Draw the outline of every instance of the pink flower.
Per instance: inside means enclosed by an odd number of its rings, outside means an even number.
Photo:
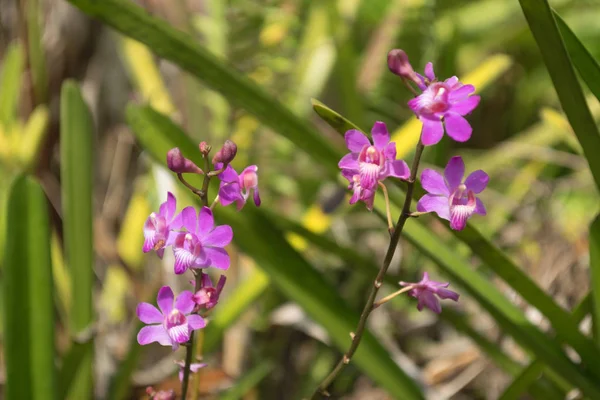
[[[203,307],[208,310],[212,308],[217,305],[220,295],[224,287],[227,278],[223,275],[221,275],[217,283],[217,285],[215,288],[213,285],[209,275],[201,272],[201,286],[199,290],[193,295],[193,300],[198,306]]]
[[[219,198],[221,205],[226,206],[235,202],[237,206],[238,211],[243,208],[251,194],[253,194],[253,200],[256,206],[260,206],[261,202],[258,187],[258,177],[257,173],[258,167],[254,165],[249,166],[243,170],[241,174],[238,174],[233,167],[228,164],[224,171],[217,176],[221,181],[219,191]],[[224,165],[221,163],[216,163],[214,168],[219,169]]]
[[[438,143],[442,138],[444,131],[453,139],[459,142],[465,142],[471,137],[472,128],[463,116],[473,111],[480,101],[480,97],[472,94],[475,90],[474,85],[464,85],[454,76],[442,82],[437,81],[433,68],[432,63],[428,63],[425,68],[425,77],[417,74],[421,82],[418,86],[424,92],[409,101],[408,105],[419,118],[423,124],[422,131],[422,143],[427,146]]]
[[[143,323],[152,324],[142,328],[138,334],[137,338],[139,345],[144,345],[155,342],[165,346],[172,346],[173,350],[177,349],[180,344],[188,341],[192,331],[203,328],[206,324],[205,320],[197,314],[190,314],[194,308],[195,304],[192,299],[193,294],[189,291],[183,291],[175,301],[173,292],[169,286],[164,286],[159,291],[157,297],[157,301],[160,311],[154,306],[148,303],[140,303],[137,308],[136,312],[138,317]]]
[[[180,381],[183,381],[184,374],[185,362],[183,361],[175,361],[175,364],[179,365],[179,371],[178,376]],[[204,363],[191,363],[190,366],[190,371],[191,373],[195,373],[202,368],[208,365]]]
[[[417,283],[400,282],[400,285],[406,287],[410,286],[413,288],[407,293],[411,296],[418,299],[417,309],[421,312],[424,306],[439,314],[441,311],[441,306],[437,296],[441,299],[450,299],[456,301],[459,299],[459,294],[453,291],[446,289],[449,285],[449,283],[443,283],[429,280],[428,272],[424,272],[422,280]]]
[[[224,247],[230,243],[233,237],[233,232],[231,227],[227,225],[214,226],[214,220],[212,211],[207,207],[203,207],[197,215],[194,207],[186,207],[181,213],[182,224],[187,230],[187,232],[179,232],[174,240],[173,247],[175,259],[175,264],[174,269],[176,274],[182,274],[189,268],[202,268],[213,267],[225,270],[229,268],[230,264],[230,258]]]
[[[468,219],[474,214],[486,215],[486,210],[480,199],[475,196],[485,189],[490,177],[482,170],[473,171],[463,182],[465,170],[464,162],[460,156],[455,156],[450,159],[444,171],[444,177],[434,170],[426,169],[422,172],[421,179],[422,186],[428,193],[419,200],[417,206],[417,211],[424,212],[435,212],[439,217],[450,221],[450,227],[455,230],[461,230],[465,228]]]
[[[342,170],[342,175],[350,181],[349,189],[355,191],[349,204],[353,204],[359,200],[364,201],[368,208],[372,209],[373,200],[376,192],[378,183],[389,177],[394,177],[406,180],[410,174],[408,166],[403,160],[396,160],[396,147],[395,142],[390,142],[390,136],[384,122],[376,122],[371,131],[373,145],[363,133],[357,130],[348,130],[345,135],[346,144],[350,152],[341,159],[338,165]]]
[[[172,193],[168,192],[167,201],[160,205],[158,214],[153,212],[149,216],[144,225],[144,234],[145,240],[143,246],[143,252],[145,253],[151,250],[155,250],[161,259],[164,252],[164,248],[172,244],[177,233],[172,231],[181,229],[182,223],[180,215],[175,216],[176,206],[176,199]]]

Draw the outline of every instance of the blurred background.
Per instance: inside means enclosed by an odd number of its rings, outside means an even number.
[[[145,398],[145,387],[180,390],[173,361],[184,356],[158,344],[141,347],[134,340],[139,327],[134,308],[139,301],[154,302],[158,287],[164,284],[187,290],[189,278],[172,274],[172,258],[141,253],[144,220],[166,199],[166,190],[181,193],[179,208],[194,203],[165,167],[164,155],[147,143],[169,143],[170,129],[183,130],[194,145],[205,140],[218,149],[227,138],[238,143],[235,168],[258,164],[262,206],[257,212],[250,203],[240,214],[217,209],[216,222],[233,224],[236,237],[228,250],[233,257],[226,288],[197,350],[208,364],[192,387],[201,399],[299,399],[310,394],[339,358],[384,255],[389,237],[379,212],[369,213],[362,204],[349,207],[345,181],[334,173],[337,158],[324,166],[322,154],[343,154],[343,137],[312,110],[315,98],[368,132],[374,121],[384,121],[398,144],[398,156],[410,163],[420,127],[406,104],[411,96],[398,77],[387,71],[386,54],[392,47],[405,49],[417,73],[431,60],[439,78],[456,75],[465,83],[473,83],[483,101],[468,119],[475,133],[466,145],[444,138],[438,146],[426,149],[421,168],[442,168],[453,154],[464,156],[468,171],[484,168],[492,179],[482,196],[489,216],[471,218],[472,225],[564,310],[573,311],[589,290],[588,228],[600,205],[585,159],[561,108],[538,49],[517,0],[318,0],[137,0],[145,18],[163,20],[187,36],[174,38],[211,53],[206,59],[242,77],[244,84],[238,87],[191,55],[181,54],[181,65],[156,56],[150,48],[116,31],[62,0],[0,0],[0,244],[3,249],[12,234],[7,203],[10,184],[21,170],[34,175],[43,188],[48,205],[53,294],[49,310],[54,320],[60,398],[118,398]],[[537,351],[520,342],[506,322],[441,264],[447,262],[478,276],[501,295],[497,304],[505,304],[551,339],[553,323],[498,271],[497,267],[473,250],[482,246],[453,236],[435,216],[423,216],[401,242],[382,293],[391,293],[399,280],[419,281],[424,269],[462,294],[459,304],[444,304],[442,315],[417,311],[414,299],[398,298],[373,314],[369,322],[372,338],[357,362],[350,365],[332,387],[333,399],[406,399],[393,382],[412,379],[428,399],[581,398],[569,379],[558,384],[536,360]],[[64,174],[86,164],[91,169],[92,265],[74,267],[65,259],[63,227]],[[77,82],[90,115],[88,153],[78,153],[65,165],[61,133],[70,118],[60,91],[68,78]],[[551,4],[596,60],[600,57],[600,3],[596,0],[552,0]],[[255,86],[289,113],[282,116],[310,127],[316,138],[299,135],[300,128],[269,122],[247,109]],[[80,300],[74,268],[89,272],[88,300]],[[74,332],[72,312],[83,301],[93,310]],[[599,101],[586,91],[588,104],[597,123],[600,115]],[[70,203],[85,201],[86,189],[75,186]],[[582,332],[590,329],[589,304],[582,314]],[[4,333],[13,326],[7,315],[1,320]],[[404,198],[400,190],[390,188],[396,203]],[[9,307],[3,294],[2,314]],[[185,72],[198,65],[198,75]]]

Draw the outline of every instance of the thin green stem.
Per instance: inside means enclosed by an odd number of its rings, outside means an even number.
[[[317,399],[319,394],[328,397],[327,389],[350,361],[357,349],[362,339],[369,315],[373,310],[376,297],[379,290],[383,283],[383,280],[392,260],[404,226],[407,220],[410,216],[410,208],[417,174],[421,156],[424,149],[423,145],[420,140],[416,147],[405,199],[402,210],[395,228],[392,234],[383,264],[376,277],[361,315],[355,332],[351,333],[352,341],[350,347],[331,372],[319,385],[311,397],[312,400]]]
[[[409,286],[398,290],[398,291],[394,292],[387,296],[377,301],[373,304],[373,309],[377,308],[401,294],[409,291],[413,289],[413,286]]]

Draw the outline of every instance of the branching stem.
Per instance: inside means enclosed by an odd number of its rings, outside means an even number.
[[[351,344],[349,348],[331,372],[319,385],[311,397],[312,400],[317,399],[320,394],[326,397],[329,396],[327,389],[330,385],[338,376],[349,362],[356,351],[362,339],[369,315],[373,311],[376,298],[378,292],[383,283],[383,279],[390,265],[400,238],[404,225],[411,214],[410,209],[416,179],[421,156],[424,149],[423,145],[420,140],[416,147],[415,154],[413,161],[405,199],[402,210],[397,223],[390,240],[383,264],[374,281],[366,303],[361,314],[357,327],[352,338]]]

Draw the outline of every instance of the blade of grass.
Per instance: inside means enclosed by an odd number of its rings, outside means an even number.
[[[119,0],[105,0],[101,2],[90,0],[70,0],[68,1],[88,14],[97,18],[125,34],[145,44],[158,55],[175,63],[202,81],[211,88],[219,92],[231,102],[244,108],[257,117],[260,121],[288,139],[319,161],[332,177],[337,171],[337,164],[340,154],[322,135],[306,122],[297,117],[278,101],[271,97],[258,85],[229,66],[202,47],[191,37],[173,28],[163,21],[148,15],[146,11],[132,3]]]
[[[600,102],[600,66],[590,53],[556,11],[552,10],[554,18],[556,22],[573,63],[579,72],[580,76],[587,85],[590,90]]]
[[[588,107],[578,81],[572,64],[563,42],[551,9],[546,0],[520,0],[521,7],[541,53],[555,88],[562,107],[582,147],[596,185],[600,190],[600,158],[596,156],[600,150],[600,134]]]
[[[13,183],[9,199],[7,229],[11,232],[7,237],[3,274],[5,316],[4,349],[6,364],[6,385],[4,393],[7,399],[57,399],[56,369],[54,363],[55,356],[52,270],[50,254],[50,236],[48,206],[43,190],[32,178],[20,176]]]
[[[225,208],[217,210],[219,219],[225,223],[232,226],[235,233],[235,241],[242,251],[254,258],[258,266],[268,274],[271,280],[286,296],[295,301],[317,322],[321,324],[329,333],[334,343],[341,349],[345,348],[350,338],[349,334],[358,318],[339,296],[334,288],[286,241],[282,232],[275,228],[276,224],[261,211],[251,208],[246,208],[242,214]],[[395,397],[406,399],[423,398],[419,388],[391,359],[386,351],[372,335],[368,332],[354,358],[357,366]],[[164,164],[165,154],[169,149],[187,141],[188,145],[180,146],[185,148],[194,146],[182,130],[164,116],[157,125],[158,119],[154,118],[152,123],[141,123],[148,109],[129,106],[127,112],[128,119],[140,144],[155,159]],[[199,152],[195,151],[190,158],[199,163]]]
[[[77,84],[66,80],[61,89],[61,129],[60,133],[61,159],[62,210],[65,259],[70,271],[72,296],[72,308],[70,314],[70,332],[75,337],[88,330],[93,322],[93,285],[94,275],[93,266],[92,185],[93,143],[93,127],[90,113],[83,99]],[[93,345],[84,357],[69,397],[75,399],[91,398],[93,391]]]
[[[590,254],[590,269],[591,279],[590,283],[592,290],[592,310],[594,330],[594,336],[597,343],[600,343],[600,216],[597,216],[590,226],[589,250]]]

